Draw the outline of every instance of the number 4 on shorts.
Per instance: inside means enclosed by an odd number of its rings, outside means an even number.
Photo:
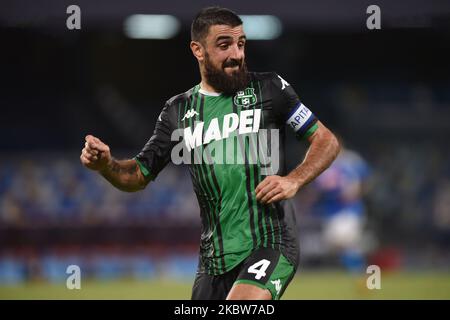
[[[255,274],[255,278],[256,280],[260,280],[262,277],[266,276],[266,273],[265,272],[269,266],[271,262],[270,261],[266,259],[263,259],[259,261],[250,266],[247,271],[249,273],[253,273]]]

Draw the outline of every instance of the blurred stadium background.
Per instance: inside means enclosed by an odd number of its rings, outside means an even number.
[[[129,0],[125,2],[95,1],[0,1],[1,69],[0,110],[0,299],[84,299],[188,299],[196,267],[199,237],[199,209],[186,168],[169,165],[145,191],[133,194],[117,191],[96,174],[81,167],[79,156],[87,133],[103,138],[118,158],[135,156],[152,133],[156,119],[166,99],[199,83],[197,64],[189,50],[189,24],[195,13],[211,2],[174,0],[160,1]],[[277,71],[295,88],[301,99],[326,124],[340,136],[347,150],[337,165],[296,196],[297,220],[300,233],[301,267],[285,295],[285,299],[389,299],[450,298],[450,30],[450,5],[444,1],[351,1],[319,1],[261,1],[256,3],[239,1],[215,1],[243,15],[273,15],[268,22],[260,22],[253,37],[271,39],[248,41],[247,62],[252,71]],[[161,30],[172,28],[166,39],[136,39],[130,28],[145,36],[145,25],[130,27],[128,18],[134,14],[163,14],[173,16]],[[338,224],[330,230],[327,225],[333,215],[343,211],[357,215],[361,233],[353,234],[351,223]],[[80,265],[82,273],[82,290],[66,290],[66,267],[72,264]],[[382,273],[381,290],[367,290],[365,267],[371,264],[379,265]],[[366,9],[372,3],[381,7],[381,30],[368,31],[366,27]],[[306,146],[289,137],[288,167],[292,168],[303,157]],[[68,30],[66,7],[76,3],[81,9],[81,30]],[[343,242],[358,239],[359,247],[354,250],[338,251],[330,245],[330,238]],[[152,25],[150,37],[159,37]]]

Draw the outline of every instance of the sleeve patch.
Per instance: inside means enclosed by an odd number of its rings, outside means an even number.
[[[318,124],[316,122],[314,125],[307,130],[303,137],[303,138],[307,138],[311,136],[318,128]]]
[[[146,179],[154,180],[155,177],[151,173],[141,161],[139,161],[136,157],[134,158],[137,163],[139,167],[141,172]]]
[[[296,133],[298,132],[307,125],[311,122],[307,120],[311,120],[309,119],[314,117],[311,111],[305,106],[301,103],[300,103],[292,110],[291,115],[286,122]]]

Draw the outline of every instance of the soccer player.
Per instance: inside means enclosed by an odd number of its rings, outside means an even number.
[[[192,299],[279,299],[296,272],[299,251],[293,207],[289,199],[330,165],[339,152],[339,143],[335,137],[299,99],[291,85],[274,72],[256,73],[247,71],[245,60],[245,49],[246,39],[241,19],[233,12],[224,8],[210,7],[201,10],[192,23],[190,48],[199,65],[201,82],[182,94],[176,95],[167,101],[157,121],[154,133],[138,155],[132,159],[118,160],[112,157],[109,146],[96,137],[88,134],[80,158],[84,166],[97,171],[113,185],[121,190],[132,192],[145,188],[178,152],[173,152],[179,141],[172,136],[175,131],[182,131],[185,145],[182,152],[190,151],[189,169],[199,204],[202,225],[199,264],[192,291]],[[287,173],[283,161],[288,154],[284,147],[285,126],[291,127],[299,139],[307,139],[309,147],[304,160],[291,172]],[[265,159],[252,161],[252,148],[273,144],[272,138],[280,137],[270,153],[262,152],[263,156],[273,156],[278,152],[280,165],[267,172]],[[199,155],[210,160],[219,153],[220,146],[226,157],[226,163],[199,161]],[[258,134],[266,129],[267,134],[250,140],[249,135]],[[210,147],[216,148],[216,152],[202,153]],[[243,150],[239,157],[237,149]],[[279,132],[274,136],[268,133]]]

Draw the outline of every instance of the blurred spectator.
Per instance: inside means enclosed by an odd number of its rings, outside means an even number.
[[[342,264],[349,270],[361,271],[365,263],[365,255],[368,250],[367,236],[365,238],[365,224],[367,217],[366,207],[363,197],[366,183],[371,171],[365,160],[355,151],[348,150],[341,141],[342,150],[333,164],[313,182],[312,187],[315,198],[311,210],[313,214],[319,217],[323,224],[322,229],[322,243],[326,252],[338,255]]]

